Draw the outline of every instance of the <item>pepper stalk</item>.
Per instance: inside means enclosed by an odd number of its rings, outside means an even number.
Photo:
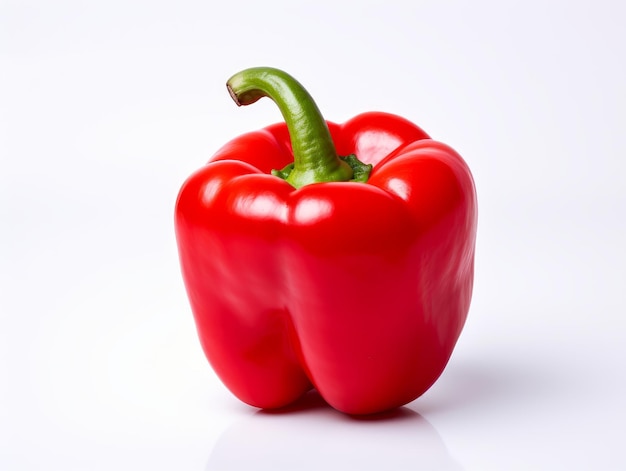
[[[257,67],[243,70],[232,76],[227,82],[227,88],[235,103],[239,106],[252,104],[263,97],[268,97],[276,103],[286,123],[290,136],[294,158],[294,162],[281,170],[273,170],[272,174],[284,179],[296,188],[314,183],[352,181],[366,182],[372,167],[361,162],[354,155],[339,157],[326,122],[313,99],[301,84],[288,74],[278,69],[266,67]]]

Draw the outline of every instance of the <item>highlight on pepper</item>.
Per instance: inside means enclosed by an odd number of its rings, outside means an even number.
[[[175,227],[182,274],[203,351],[217,375],[234,395],[251,406],[270,409],[290,405],[314,387],[329,405],[347,414],[375,414],[410,403],[427,391],[443,372],[466,321],[472,295],[477,217],[476,191],[470,169],[460,155],[447,145],[430,138],[420,127],[401,117],[381,112],[365,112],[340,125],[325,120],[307,90],[289,74],[274,68],[261,67],[242,70],[227,81],[227,90],[237,105],[249,105],[264,97],[274,100],[285,121],[231,139],[183,183],[176,202]]]

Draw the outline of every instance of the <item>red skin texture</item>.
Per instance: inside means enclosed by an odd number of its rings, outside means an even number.
[[[341,182],[312,184],[296,189],[268,172],[293,162],[288,131],[283,123],[233,139],[184,183],[177,200],[176,229],[182,271],[202,347],[217,375],[240,400],[260,408],[278,408],[292,403],[313,386],[332,407],[349,414],[371,414],[401,406],[420,396],[438,379],[448,361],[465,322],[472,294],[477,213],[475,186],[468,166],[453,149],[428,137],[420,128],[397,116],[373,112],[360,115],[342,125],[327,123],[339,155],[355,154],[362,162],[374,164],[368,183]]]

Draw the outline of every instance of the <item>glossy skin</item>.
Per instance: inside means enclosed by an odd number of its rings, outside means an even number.
[[[241,400],[259,408],[277,408],[290,404],[314,386],[331,406],[350,415],[381,412],[408,403],[424,393],[437,380],[447,363],[467,317],[472,291],[476,221],[476,195],[472,175],[460,155],[444,144],[431,140],[421,129],[399,117],[382,113],[364,113],[341,125],[328,123],[339,156],[355,153],[361,161],[375,165],[367,183],[339,182],[309,184],[297,190],[269,172],[293,161],[289,133],[283,123],[233,139],[183,184],[176,205],[176,227],[182,271],[204,353],[223,383]]]

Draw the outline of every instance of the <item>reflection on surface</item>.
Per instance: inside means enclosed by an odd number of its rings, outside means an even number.
[[[223,432],[213,448],[206,467],[206,471],[227,470],[335,470],[355,469],[364,470],[394,470],[417,469],[458,470],[462,469],[449,454],[439,434],[429,422],[417,413],[405,407],[388,413],[364,418],[350,417],[331,409],[314,390],[292,407],[271,412],[260,411],[235,423]]]

